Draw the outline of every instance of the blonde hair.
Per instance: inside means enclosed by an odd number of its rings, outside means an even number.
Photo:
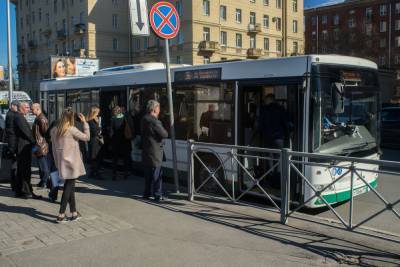
[[[94,120],[97,122],[98,121],[98,117],[97,117],[100,111],[100,108],[97,106],[92,106],[89,113],[87,117],[87,121],[89,121],[93,119]]]
[[[75,113],[70,106],[64,110],[60,119],[57,125],[57,137],[61,137],[65,135],[65,134],[70,128],[74,126],[75,117]]]

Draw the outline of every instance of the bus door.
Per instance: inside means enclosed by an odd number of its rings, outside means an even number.
[[[285,113],[282,117],[287,118],[286,124],[290,127],[284,130],[286,130],[283,146],[295,150],[299,150],[301,142],[302,112],[302,96],[301,84],[284,84],[252,83],[244,84],[239,85],[239,100],[237,129],[238,137],[238,145],[245,146],[256,147],[275,148],[268,145],[270,140],[263,140],[263,130],[260,123],[265,115],[266,97],[273,95],[275,100],[276,104],[280,106],[280,110]],[[254,188],[254,180],[247,174],[250,173],[254,179],[259,179],[278,162],[278,157],[267,153],[259,153],[240,151],[238,152],[251,155],[244,157],[240,157],[242,165],[248,170],[239,169],[238,178],[240,191],[245,191],[251,188],[250,192],[257,195],[262,194],[262,190],[256,186]],[[260,186],[268,193],[277,197],[280,197],[280,167],[276,166],[273,170],[260,181]]]

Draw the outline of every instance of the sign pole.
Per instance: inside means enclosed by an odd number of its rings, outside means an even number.
[[[10,5],[10,0],[7,0],[7,29],[8,49],[8,59],[9,85],[9,108],[11,108],[11,103],[13,100],[13,84],[12,65],[12,60],[11,41],[11,18],[10,9],[11,9]]]
[[[172,146],[173,166],[173,170],[175,189],[176,193],[179,193],[179,181],[177,165],[176,140],[175,137],[174,112],[173,105],[172,91],[171,78],[170,65],[169,44],[169,39],[165,39],[165,51],[166,65],[167,87],[168,95],[170,122],[171,127],[170,128],[170,134]]]

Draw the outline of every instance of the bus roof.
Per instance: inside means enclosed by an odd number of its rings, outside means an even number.
[[[374,62],[360,58],[336,55],[308,55],[306,56],[299,56],[279,58],[226,62],[203,65],[189,66],[177,66],[171,70],[172,74],[172,82],[175,82],[175,74],[185,72],[200,70],[219,70],[219,79],[224,80],[258,79],[288,77],[300,77],[307,73],[308,67],[308,63],[319,64],[332,64],[339,65],[360,66],[377,70],[377,66]],[[166,77],[164,67],[153,69],[140,71],[136,70],[131,71],[117,72],[107,75],[97,75],[85,77],[79,77],[74,79],[41,81],[40,91],[51,91],[56,90],[94,88],[124,86],[155,84],[159,84],[166,83]],[[204,75],[215,75],[211,72]]]

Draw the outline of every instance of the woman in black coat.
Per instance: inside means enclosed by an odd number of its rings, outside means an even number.
[[[102,147],[104,143],[99,122],[99,116],[100,110],[98,106],[93,106],[91,109],[87,118],[90,130],[90,135],[91,137],[88,143],[88,158],[90,166],[90,172],[89,177],[96,179],[102,179],[99,173],[99,168],[102,159],[101,154]]]

